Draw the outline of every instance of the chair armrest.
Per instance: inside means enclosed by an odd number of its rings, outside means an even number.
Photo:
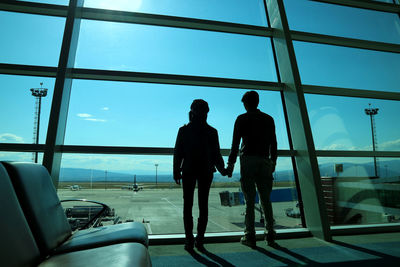
[[[96,201],[89,200],[85,199],[67,199],[59,201],[62,203],[63,202],[75,202],[77,201],[90,203],[97,204],[102,206],[102,209],[89,221],[80,229],[86,229],[90,227],[93,223],[94,228],[95,227],[100,223],[102,217],[103,217],[111,210],[109,206],[103,203]]]

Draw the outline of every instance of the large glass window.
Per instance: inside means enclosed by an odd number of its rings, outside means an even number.
[[[399,82],[400,83],[400,54],[394,53],[382,52],[360,49],[318,44],[303,42],[294,42],[295,51],[302,82],[303,84],[363,89],[385,91],[400,92]]]
[[[372,224],[381,223],[400,222],[400,210],[398,206],[400,189],[400,171],[399,167],[400,159],[395,158],[318,158],[323,188],[323,192],[329,218],[331,225]]]
[[[109,155],[63,154],[58,193],[60,199],[75,198],[82,198],[100,201],[106,203],[115,211],[115,215],[109,223],[117,221],[123,222],[132,220],[144,222],[149,234],[160,234],[183,233],[182,211],[183,203],[182,189],[173,182],[172,175],[172,156]],[[239,163],[232,178],[222,177],[219,173],[215,173],[210,195],[208,232],[242,231],[244,226],[244,204],[239,182]],[[279,158],[277,163],[272,198],[276,224],[276,229],[302,227],[301,223],[296,190],[291,162],[289,158]],[[256,218],[256,230],[263,230],[263,215],[259,211],[259,205],[257,205]],[[194,207],[194,217],[198,216],[198,209]],[[193,205],[197,208],[197,199]]]
[[[353,8],[339,5],[322,3],[317,1],[301,0],[284,0],[290,28],[293,30],[346,37],[368,40],[400,44],[400,17],[394,13],[381,12],[358,8]]]
[[[29,65],[57,66],[59,58],[65,21],[65,18],[35,15],[0,11],[0,36],[2,36],[2,40],[0,43],[0,63],[24,64]]]
[[[83,20],[81,25],[76,62],[76,67],[83,68],[132,71],[158,73],[235,78],[268,81],[277,81],[275,68],[270,39],[265,37],[249,36],[237,34],[220,33],[209,31],[203,31],[152,26]]]
[[[206,100],[209,105],[208,123],[218,130],[221,148],[230,148],[232,140],[233,128],[236,117],[241,114],[246,112],[240,99],[247,90],[237,89],[154,84],[81,80],[74,80],[72,88],[65,140],[65,144],[84,145],[94,145],[156,147],[174,147],[177,133],[179,128],[188,122],[188,114],[192,100],[200,98]],[[260,109],[269,114],[275,119],[279,149],[287,149],[289,148],[280,92],[258,91],[260,95]]]
[[[374,138],[375,150],[388,151],[400,151],[400,126],[398,123],[398,112],[400,109],[400,101],[395,101],[357,98],[319,95],[311,95],[306,95],[306,100],[315,146],[317,150],[373,150],[373,146],[372,135]],[[374,109],[378,109],[377,114],[372,115]],[[371,118],[373,124],[371,127]]]
[[[255,25],[260,26],[265,26],[267,25],[264,5],[262,0],[248,0],[244,1],[238,0],[218,0],[220,1],[204,0],[200,1],[194,0],[178,1],[180,0],[165,0],[161,1],[155,0],[116,0],[112,1],[106,0],[85,0],[85,6],[90,7],[126,11],[139,12],[166,15],[195,18],[238,23]]]
[[[0,75],[1,92],[0,103],[0,112],[3,114],[0,117],[0,143],[35,143],[34,136],[34,130],[37,126],[37,121],[40,121],[39,130],[39,143],[44,143],[46,138],[47,129],[55,79],[51,78],[19,76],[13,75]],[[36,114],[36,97],[32,96],[31,88],[40,88],[42,87],[48,89],[46,96],[41,98],[41,110],[40,119],[35,120]]]

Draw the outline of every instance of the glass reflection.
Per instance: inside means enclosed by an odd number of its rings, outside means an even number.
[[[400,78],[398,74],[400,70],[400,54],[359,49],[303,42],[296,41],[294,44],[295,51],[301,77],[303,84],[326,86],[383,91],[400,92],[399,86]]]
[[[268,81],[277,81],[275,68],[270,39],[265,37],[251,36],[195,30],[133,24],[128,24],[87,20],[83,20],[81,24],[76,61],[76,67],[83,68],[113,70],[134,71],[156,73],[219,77],[226,78],[235,78]]]
[[[399,201],[400,183],[400,159],[396,158],[378,158],[375,166],[373,158],[318,158],[325,201],[328,215],[331,225],[372,224],[383,223],[400,222],[400,210],[398,206]],[[378,176],[374,176],[377,171]]]
[[[316,150],[366,150],[393,151],[400,151],[400,127],[397,122],[400,105],[399,101],[382,100],[320,95],[306,95],[306,101]],[[368,115],[365,110],[370,108],[378,108],[377,115]],[[371,125],[371,119],[373,120]]]
[[[359,8],[355,8],[334,4],[321,3],[317,1],[301,0],[284,0],[290,28],[293,30],[353,38],[367,40],[400,44],[400,19],[398,15],[394,13],[382,12]]]
[[[220,21],[247,24],[261,26],[265,26],[267,25],[264,5],[262,0],[251,0],[243,1],[221,0],[217,1],[203,0],[202,1],[192,0],[181,1],[177,0],[165,0],[161,1],[153,0],[116,0],[112,1],[106,0],[85,0],[84,6],[89,7],[116,10],[147,13],[185,17]]]

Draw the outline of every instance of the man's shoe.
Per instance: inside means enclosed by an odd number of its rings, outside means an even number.
[[[240,240],[240,243],[244,245],[248,246],[252,248],[255,248],[256,246],[256,242],[255,238],[251,238],[247,236],[243,236]]]
[[[205,249],[203,242],[201,242],[197,240],[195,242],[195,246],[197,249],[198,250],[201,252],[202,252],[206,251],[206,247]]]
[[[198,234],[195,239],[194,244],[198,251],[199,250],[201,252],[207,251],[206,250],[204,246],[204,235],[202,235]]]

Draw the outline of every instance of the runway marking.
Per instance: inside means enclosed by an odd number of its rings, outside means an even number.
[[[218,226],[224,229],[224,230],[231,231],[230,229],[223,226],[210,219],[208,219],[208,221],[213,223]]]
[[[179,207],[174,204],[166,198],[162,198],[160,199],[164,200],[174,207],[180,212],[182,211],[182,208]],[[210,219],[208,219],[208,221],[220,227],[225,230],[229,231],[230,229],[225,227]]]
[[[151,223],[145,223],[148,229],[148,234],[152,234],[152,230],[150,224]]]
[[[170,201],[166,198],[161,198],[161,199],[166,201],[167,202],[171,205],[180,213],[182,212],[183,208],[181,208],[177,206]]]

